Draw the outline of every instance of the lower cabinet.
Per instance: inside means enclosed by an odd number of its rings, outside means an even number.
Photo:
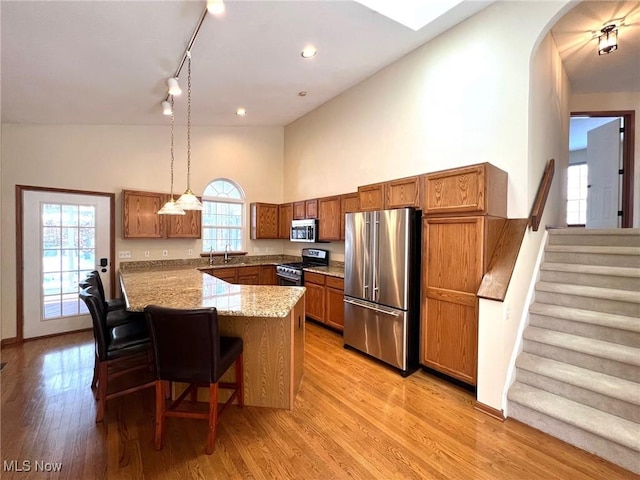
[[[341,278],[309,272],[305,272],[305,282],[306,292],[305,299],[306,315],[311,318],[335,329],[342,331],[344,327],[344,280]]]
[[[229,283],[245,285],[277,285],[277,279],[275,271],[275,266],[271,265],[249,265],[251,266],[228,267],[220,267],[205,269],[203,271]]]
[[[238,272],[237,275],[237,284],[244,285],[260,285],[260,266],[247,266],[237,267]]]
[[[324,323],[325,309],[325,275],[308,272],[305,272],[304,277],[306,290],[305,299],[305,304],[306,316],[318,321]]]
[[[341,278],[329,276],[326,277],[325,300],[326,309],[325,307],[325,320],[326,324],[341,331],[344,329],[344,280]]]

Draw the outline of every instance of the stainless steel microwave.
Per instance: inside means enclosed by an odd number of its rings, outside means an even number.
[[[295,242],[317,242],[318,222],[314,219],[307,219],[305,220],[293,220],[292,223],[290,233],[290,241]]]

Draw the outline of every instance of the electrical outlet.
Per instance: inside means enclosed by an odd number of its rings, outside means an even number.
[[[119,251],[119,257],[120,259],[131,258],[131,252],[129,251]]]
[[[144,253],[144,257],[148,258],[150,256],[150,252],[149,250],[145,250]]]
[[[168,256],[168,250],[163,250],[162,252],[162,256],[164,257]]]
[[[191,256],[193,255],[193,249],[188,249],[188,255]]]

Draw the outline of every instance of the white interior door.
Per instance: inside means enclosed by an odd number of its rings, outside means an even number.
[[[587,209],[586,228],[618,228],[620,149],[620,135],[621,119],[619,118],[587,132],[587,154],[588,176]]]
[[[23,194],[23,303],[24,321],[23,325],[24,339],[78,330],[92,327],[92,322],[84,303],[80,300],[78,283],[89,271],[96,270],[100,271],[107,298],[111,297],[109,272],[110,230],[110,198],[105,196],[25,190]],[[101,259],[105,259],[106,266],[100,266]]]

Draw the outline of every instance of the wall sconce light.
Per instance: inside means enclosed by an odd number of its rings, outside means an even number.
[[[605,26],[601,31],[601,35],[598,36],[598,54],[601,55],[608,54],[618,49],[618,45],[617,40],[618,34],[618,30],[615,24],[611,24]]]

